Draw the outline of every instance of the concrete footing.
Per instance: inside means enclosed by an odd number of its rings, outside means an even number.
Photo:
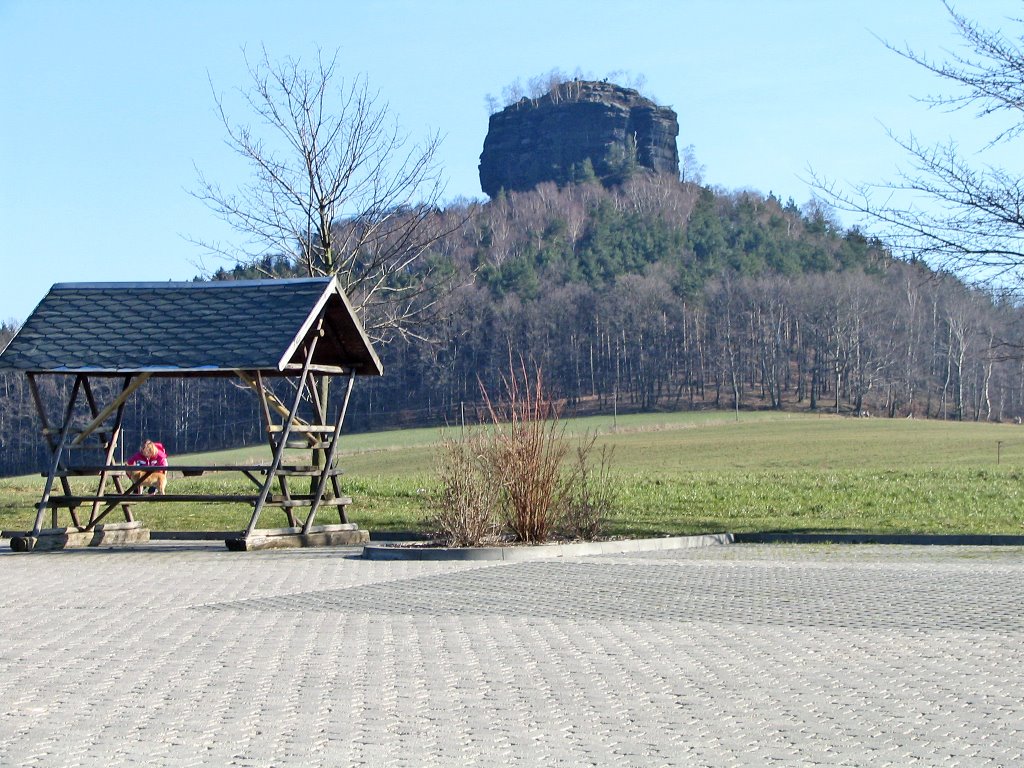
[[[28,533],[10,535],[10,545],[12,550],[18,552],[45,551],[108,545],[144,543],[150,541],[150,531],[139,521],[122,523],[100,524],[89,530],[82,530],[73,527],[42,529],[36,537]]]
[[[363,545],[369,542],[369,533],[358,528],[356,524],[343,524],[315,526],[305,533],[298,527],[271,529],[256,529],[248,536],[237,536],[226,538],[225,543],[230,551],[249,551],[269,549]]]

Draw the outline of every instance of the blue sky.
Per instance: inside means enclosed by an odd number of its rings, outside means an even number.
[[[602,77],[620,70],[645,80],[644,92],[679,113],[681,148],[692,144],[709,183],[730,190],[750,188],[802,203],[811,198],[807,169],[848,184],[892,178],[903,156],[884,131],[940,142],[954,134],[966,150],[980,148],[996,131],[968,114],[950,115],[928,110],[914,99],[942,89],[933,77],[887,50],[877,37],[939,55],[956,42],[940,0],[546,0],[447,0],[269,1],[251,0],[0,0],[0,304],[0,319],[24,320],[54,282],[187,279],[220,265],[187,239],[225,240],[231,233],[188,192],[196,188],[196,167],[229,189],[246,178],[246,170],[224,143],[210,88],[226,94],[247,81],[242,49],[313,60],[317,48],[339,52],[339,70],[348,77],[364,75],[413,139],[436,129],[444,138],[440,160],[448,180],[446,198],[482,197],[476,169],[487,126],[486,96],[555,68]],[[1020,0],[975,0],[959,4],[972,16],[997,28],[1024,11]]]

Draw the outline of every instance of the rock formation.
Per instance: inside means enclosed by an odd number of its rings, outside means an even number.
[[[574,80],[564,83],[538,99],[524,98],[491,116],[479,164],[481,189],[492,198],[501,190],[529,190],[545,180],[563,184],[588,176],[591,170],[606,185],[617,183],[638,167],[679,175],[679,161],[676,143],[678,124],[676,113],[670,108],[659,106],[636,91],[610,83]]]

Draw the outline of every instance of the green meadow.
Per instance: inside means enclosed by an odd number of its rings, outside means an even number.
[[[568,439],[590,434],[612,449],[613,480],[620,509],[607,525],[610,534],[638,536],[726,531],[925,533],[1024,533],[1021,487],[1024,476],[1024,426],[912,420],[864,419],[789,414],[702,412],[589,418],[565,421]],[[346,436],[342,458],[345,491],[355,500],[349,510],[352,520],[370,530],[426,530],[431,503],[438,485],[434,463],[443,429],[421,429]],[[238,530],[249,520],[247,506],[153,503],[139,506],[138,516],[155,530]],[[0,529],[21,530],[30,527],[44,478],[33,476],[0,479]],[[252,484],[231,474],[186,478],[171,476],[169,492],[251,490]],[[269,450],[260,447],[193,456],[172,456],[172,464],[207,462],[233,464],[269,460]],[[285,525],[283,516],[269,510],[261,518],[260,527]],[[318,519],[333,522],[328,511]]]

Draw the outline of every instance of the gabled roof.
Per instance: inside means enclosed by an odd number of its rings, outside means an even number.
[[[383,368],[346,296],[334,278],[309,278],[238,281],[141,283],[62,283],[54,285],[0,356],[0,370],[59,373],[121,374],[148,372],[155,375],[215,375],[244,369],[281,374],[304,362],[303,341],[313,333],[323,313],[323,330],[312,363],[320,369],[352,371],[358,374],[380,375]]]

